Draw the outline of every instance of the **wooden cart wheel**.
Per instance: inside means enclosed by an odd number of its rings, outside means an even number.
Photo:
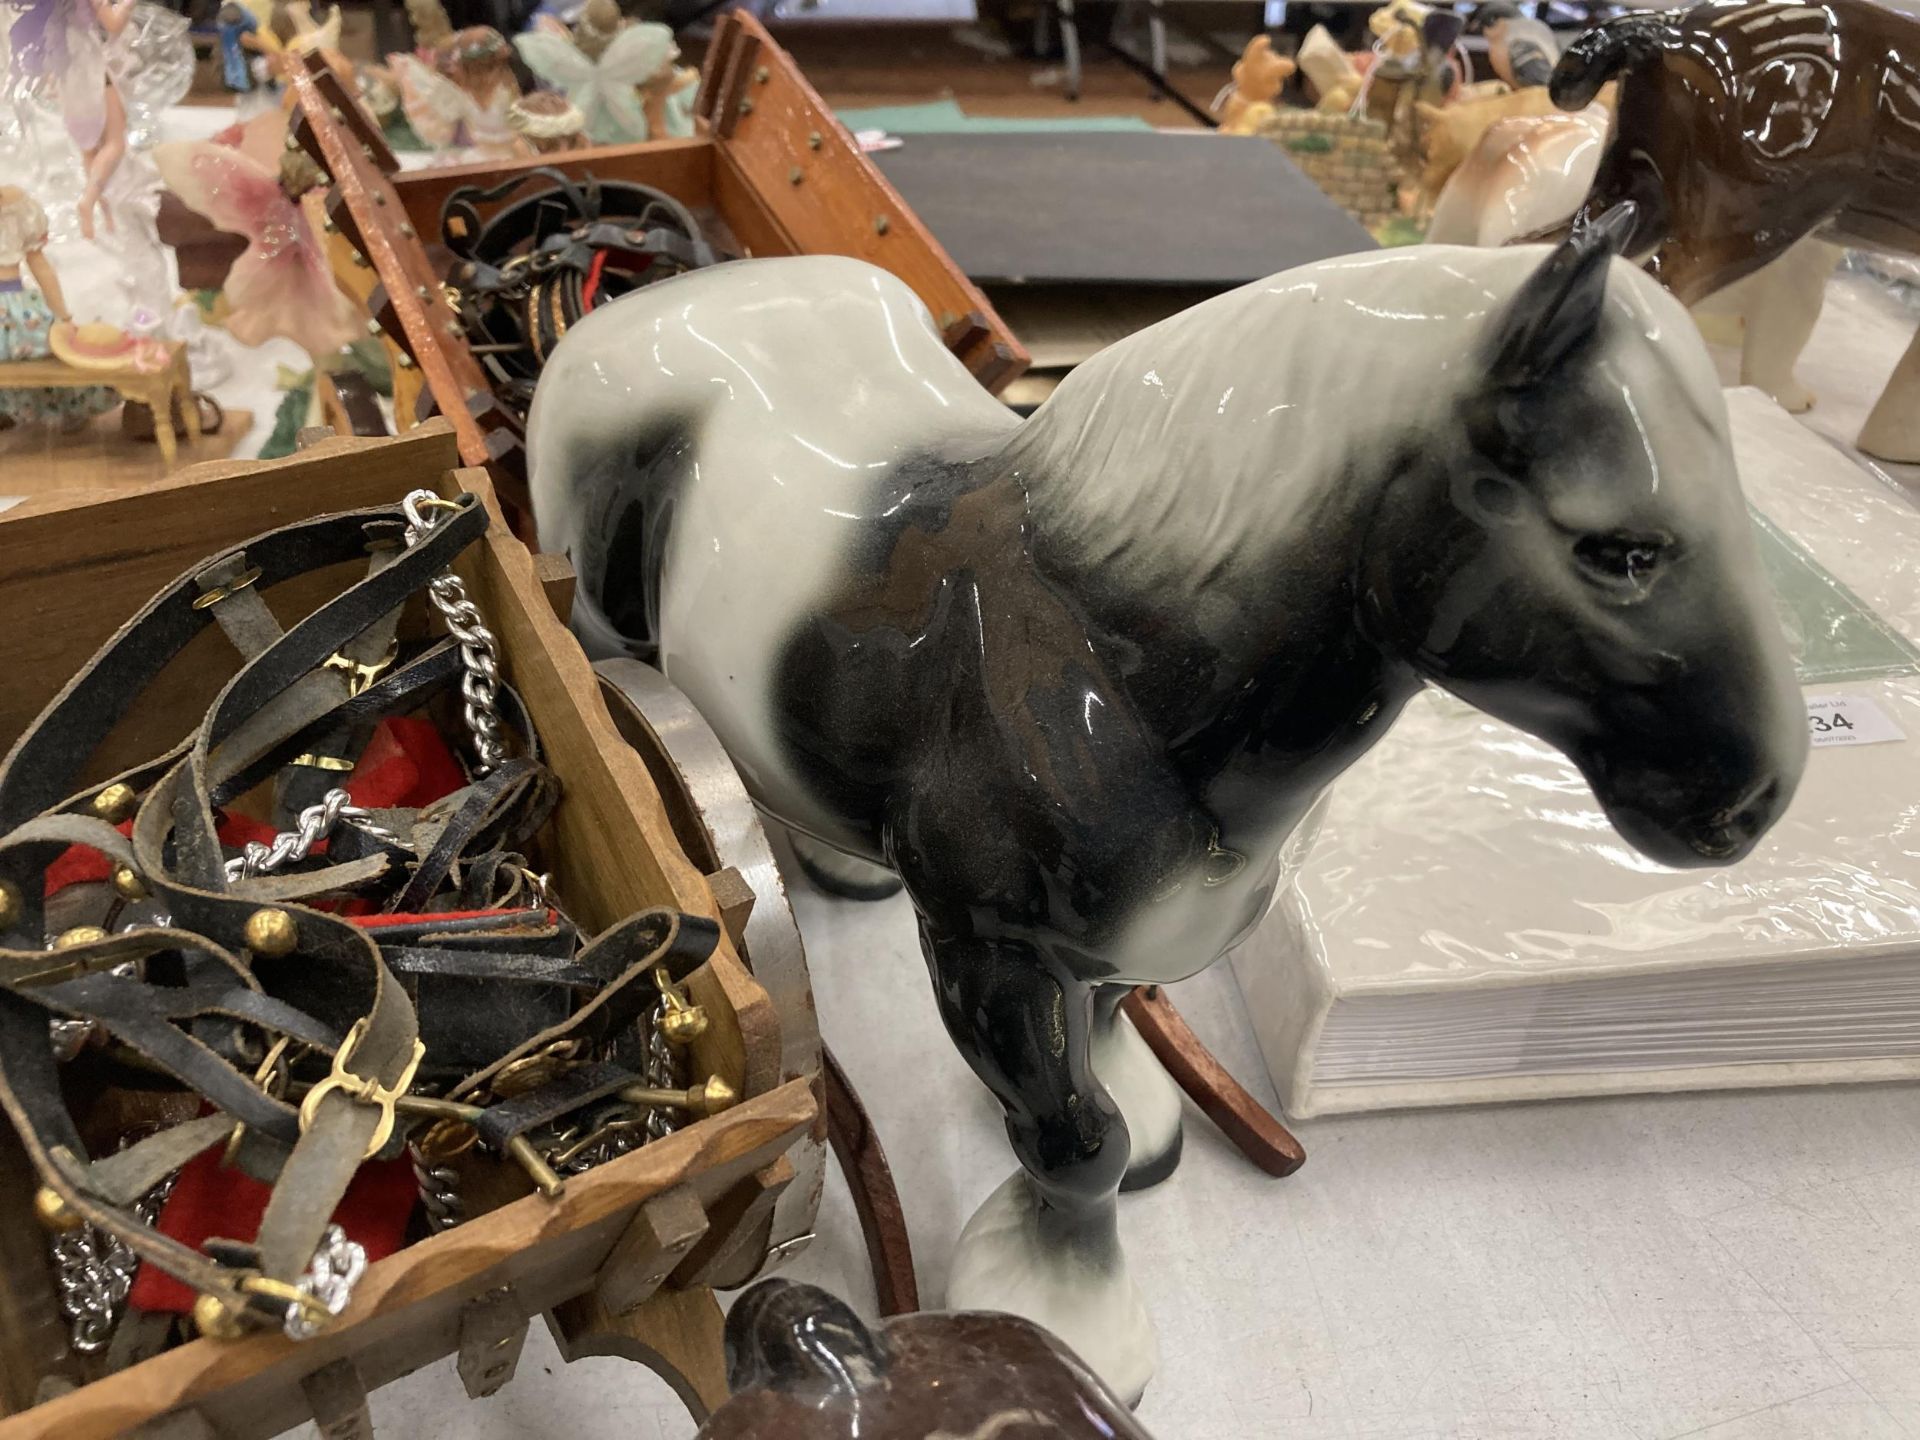
[[[720,741],[689,700],[656,668],[631,659],[611,659],[595,665],[616,727],[647,763],[683,849],[708,875],[724,915],[738,915],[732,897],[743,889],[746,912],[733,937],[756,978],[769,993],[781,1018],[783,1079],[822,1072],[827,1090],[823,1113],[859,1213],[883,1315],[918,1308],[910,1250],[899,1198],[877,1136],[838,1064],[823,1054],[803,946],[779,869],[760,819]],[[795,1180],[774,1207],[767,1264],[796,1255],[809,1239],[823,1184],[824,1148],[816,1144],[794,1151]]]

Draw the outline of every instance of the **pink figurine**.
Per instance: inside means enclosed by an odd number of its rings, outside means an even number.
[[[308,208],[319,202],[306,192],[324,180],[305,157],[285,150],[285,113],[276,108],[220,133],[212,141],[172,142],[157,146],[152,156],[167,186],[188,206],[219,228],[246,238],[249,246],[230,269],[224,289],[231,310],[225,326],[242,344],[255,345],[277,335],[291,338],[317,360],[333,354],[356,335],[355,307],[336,285],[320,239],[319,226]]]

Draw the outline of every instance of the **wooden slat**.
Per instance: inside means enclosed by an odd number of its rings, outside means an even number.
[[[455,432],[461,457],[470,465],[487,465],[498,457],[503,445],[492,434],[515,428],[496,404],[483,371],[466,344],[462,327],[441,291],[439,275],[429,261],[390,181],[347,127],[333,117],[335,108],[315,75],[303,67],[292,67],[288,74],[298,114],[291,133],[333,179],[336,195],[351,219],[350,225],[335,206],[330,212],[370,262],[393,313],[387,333],[410,353]],[[495,471],[512,504],[525,509],[524,475],[508,465]]]
[[[394,176],[394,188],[410,220],[427,244],[438,243],[441,211],[449,194],[463,186],[478,185],[488,189],[534,169],[553,169],[576,179],[591,175],[599,179],[647,185],[664,190],[695,210],[712,204],[713,142],[703,137],[657,141],[625,146],[603,146],[526,160],[431,167]],[[481,206],[483,218],[497,207]]]
[[[745,10],[731,10],[718,20],[696,108],[707,114],[723,148],[723,158],[765,202],[799,252],[853,255],[890,271],[906,282],[929,308],[942,330],[971,313],[979,314],[994,343],[960,354],[988,388],[1002,388],[1026,368],[1029,356],[980,290],[960,271],[914,213],[867,157],[759,21]]]

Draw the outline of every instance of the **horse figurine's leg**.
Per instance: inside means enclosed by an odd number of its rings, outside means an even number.
[[[1091,1042],[1094,1073],[1118,1108],[1126,1124],[1130,1142],[1129,1162],[1120,1188],[1124,1191],[1148,1188],[1169,1177],[1179,1164],[1183,1140],[1181,1091],[1120,1008],[1131,987],[1123,985],[1101,985],[1096,991]]]
[[[1760,387],[1791,413],[1803,412],[1815,404],[1815,395],[1795,377],[1795,367],[1822,311],[1827,281],[1842,257],[1842,248],[1820,240],[1806,239],[1742,283],[1750,289],[1745,307],[1745,333],[1742,344],[1740,383]]]
[[[960,1052],[1005,1107],[1008,1134],[1022,1168],[996,1190],[969,1221],[957,1245],[947,1285],[948,1308],[1005,1310],[1031,1318],[1056,1333],[1129,1403],[1138,1400],[1157,1363],[1157,1340],[1143,1299],[1128,1270],[1118,1236],[1116,1199],[1129,1153],[1126,1123],[1093,1072],[1091,1049],[1095,1002],[1093,988],[1050,967],[1036,948],[1015,942],[945,936],[923,922],[922,935],[943,1019]]]

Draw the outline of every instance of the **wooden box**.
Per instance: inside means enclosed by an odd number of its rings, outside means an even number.
[[[44,1233],[30,1215],[34,1178],[12,1134],[0,1123],[0,1408],[0,1436],[267,1436],[312,1417],[328,1435],[364,1433],[364,1392],[455,1351],[470,1394],[492,1393],[509,1372],[528,1318],[546,1312],[565,1354],[623,1353],[659,1368],[699,1414],[725,1396],[719,1309],[707,1284],[743,1281],[765,1253],[769,1212],[791,1177],[790,1148],[816,1144],[817,1053],[804,1073],[782,1073],[779,1017],[727,937],[689,985],[713,1021],[694,1051],[694,1070],[721,1075],[740,1090],[741,1104],[572,1179],[556,1201],[531,1195],[465,1221],[371,1266],[339,1322],[305,1344],[266,1333],[231,1342],[201,1339],[102,1379],[67,1349]],[[199,465],[146,492],[61,509],[59,498],[0,516],[0,670],[0,744],[10,744],[96,647],[166,582],[215,549],[304,517],[392,501],[418,486],[482,494],[496,524],[459,564],[471,595],[500,639],[505,677],[524,697],[564,793],[542,852],[564,904],[591,931],[653,904],[724,918],[705,879],[678,848],[649,771],[613,730],[589,665],[554,609],[571,594],[565,579],[509,535],[484,472],[459,468],[452,429],[439,421],[394,440],[326,440],[284,462]],[[208,627],[128,714],[101,758],[153,754],[191,729],[234,662],[217,627]],[[78,1387],[34,1405],[64,1381]]]
[[[338,77],[317,60],[290,76],[295,109],[290,132],[335,180],[327,211],[336,234],[336,272],[345,287],[363,301],[395,351],[395,412],[402,427],[421,411],[416,397],[424,385],[434,410],[452,420],[466,462],[489,467],[503,496],[524,504],[525,470],[518,424],[493,404],[486,376],[440,290],[442,267],[435,259],[442,203],[459,186],[498,184],[536,167],[648,185],[669,192],[695,212],[718,250],[743,257],[838,253],[864,259],[901,277],[928,306],[953,350],[983,384],[996,393],[1025,370],[1029,356],[998,315],[859,148],[756,18],[733,10],[717,21],[696,101],[697,137],[587,150],[499,164],[439,166],[403,173],[366,115],[348,98]]]

